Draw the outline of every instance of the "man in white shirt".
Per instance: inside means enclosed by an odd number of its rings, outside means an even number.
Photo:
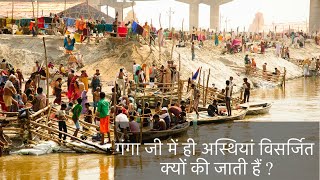
[[[234,86],[236,86],[233,82],[233,78],[231,75],[229,79],[230,85],[230,97],[232,97],[233,89]]]
[[[132,70],[133,74],[133,78],[134,80],[134,76],[137,70],[140,65],[138,63],[137,65],[135,61],[133,64],[133,72]]]
[[[126,85],[126,80],[125,82],[126,78],[126,72],[125,74],[124,69],[120,69],[120,71],[118,73],[116,79],[117,77],[117,82],[122,93],[123,95],[127,94],[125,93]]]
[[[67,133],[66,119],[67,121],[65,109],[67,108],[67,105],[66,104],[62,104],[61,107],[62,108],[58,111],[57,111],[55,115],[56,115],[56,117],[58,120],[59,131],[63,131],[63,132]],[[59,133],[59,139],[62,139],[62,133]],[[66,135],[64,135],[63,140],[66,140]]]
[[[166,124],[166,128],[169,129],[170,128],[171,120],[170,116],[168,112],[168,108],[167,107],[163,107],[161,110],[161,115],[159,117],[164,120]]]
[[[128,127],[129,129],[129,122],[128,117],[124,114],[123,114],[121,109],[118,109],[118,115],[117,115],[115,120],[116,126],[118,129],[119,127],[121,131],[124,135],[124,140],[127,140],[129,138],[127,132]]]

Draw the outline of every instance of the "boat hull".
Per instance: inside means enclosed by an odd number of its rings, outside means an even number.
[[[196,122],[198,124],[205,124],[218,123],[222,123],[237,120],[243,120],[245,117],[248,110],[246,109],[241,109],[239,110],[233,110],[234,114],[231,116],[217,116],[211,117],[206,113],[208,112],[199,112],[199,118],[195,121],[194,120],[194,117],[191,117],[192,115],[187,118],[188,122],[189,120],[192,126],[194,124],[192,123]]]
[[[154,142],[154,139],[157,138],[161,140],[167,139],[170,137],[177,137],[184,134],[188,131],[188,129],[190,126],[190,122],[185,122],[185,123],[177,125],[172,128],[168,130],[160,131],[150,131],[152,130],[142,132],[142,141],[143,143],[150,142]],[[137,133],[133,133],[130,135],[130,139],[135,142],[139,142],[140,138],[140,134],[138,131]],[[180,128],[176,128],[179,126],[181,126]]]
[[[271,103],[262,103],[264,104],[249,105],[247,115],[261,115],[269,113],[270,110],[272,106]],[[245,107],[245,106],[246,105],[242,106]]]

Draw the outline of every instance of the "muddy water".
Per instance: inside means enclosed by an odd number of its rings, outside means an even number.
[[[195,151],[195,155],[188,158],[184,155],[183,148],[178,146],[176,155],[168,152],[169,148],[166,144],[171,143],[171,140],[162,141],[162,155],[158,156],[150,155],[144,151],[140,151],[140,155],[132,157],[129,153],[122,156],[117,156],[115,160],[115,177],[120,180],[129,178],[160,180],[167,179],[167,176],[161,172],[161,165],[158,163],[180,163],[179,158],[195,162],[196,158],[204,158],[211,162],[236,162],[231,160],[235,156],[207,156],[201,154],[201,143],[214,143],[217,138],[230,138],[244,142],[248,142],[252,139],[256,144],[265,137],[282,142],[292,137],[303,137],[314,142],[318,142],[319,128],[312,123],[305,123],[304,121],[315,121],[320,122],[320,80],[312,78],[292,80],[294,81],[287,82],[285,91],[281,87],[270,89],[260,89],[251,93],[252,94],[251,101],[268,101],[274,103],[269,114],[258,116],[248,116],[242,121],[219,124],[215,124],[201,125],[190,127],[186,135],[179,138],[179,143],[187,142],[188,138],[193,138],[197,145]],[[302,180],[301,175],[314,175],[308,179],[320,179],[317,177],[319,168],[317,161],[311,163],[310,160],[302,159],[297,163],[286,161],[281,162],[280,158],[273,156],[269,160],[274,163],[276,167],[272,172],[275,176],[274,178],[268,177],[264,179],[285,179],[283,172],[292,172],[290,168],[295,169],[303,169],[303,173],[298,173],[292,176]],[[204,177],[199,177],[189,174],[185,176],[176,176],[169,178],[177,180],[196,179],[225,179],[220,176],[214,177],[210,176]],[[281,123],[281,121],[285,122],[292,121],[302,121],[304,122],[297,125],[291,125],[297,123]],[[232,179],[251,179],[244,176],[238,176]],[[258,123],[256,122],[271,122],[275,123]],[[316,154],[314,158],[319,157]]]
[[[114,161],[114,157],[110,156],[89,154],[84,155],[70,154],[49,154],[51,155],[39,156],[8,156],[0,158],[0,179],[16,180],[51,179],[57,179],[61,180],[68,179],[113,179],[114,175],[114,171],[113,167]]]
[[[113,179],[114,175],[114,168],[116,168],[117,179],[136,179],[146,172],[155,170],[163,158],[169,159],[175,157],[170,155],[162,157],[155,157],[147,158],[140,156],[133,158],[124,156],[117,156],[115,161],[114,157],[109,157],[101,155],[86,155],[64,154],[52,154],[38,157],[31,156],[8,156],[0,158],[0,179]],[[320,80],[313,78],[303,78],[287,82],[285,91],[281,88],[267,89],[262,89],[252,92],[251,101],[257,101],[262,100],[274,103],[269,114],[261,116],[248,117],[243,121],[246,123],[233,123],[214,125],[191,127],[185,136],[178,139],[185,142],[190,136],[200,142],[205,142],[208,137],[229,137],[233,135],[235,131],[242,132],[236,135],[242,138],[251,138],[255,136],[251,131],[254,126],[251,122],[258,121],[320,121]],[[317,133],[317,129],[297,129],[301,136],[305,135],[312,138]]]

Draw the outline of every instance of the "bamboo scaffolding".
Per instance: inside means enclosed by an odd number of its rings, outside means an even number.
[[[49,109],[49,106],[48,106],[44,108],[31,115],[30,116],[31,120],[32,119],[41,114],[42,113],[43,113]]]
[[[142,134],[143,124],[144,118],[141,118],[140,121],[140,142],[139,140],[140,144],[142,144]],[[144,99],[145,99],[143,96],[142,103],[143,103],[142,107],[143,105],[142,110],[142,117],[144,117],[145,102]]]
[[[94,124],[91,124],[87,122],[86,122],[83,120],[79,119],[80,124],[86,128],[90,129],[90,127],[98,128],[100,127]],[[68,118],[67,119],[73,122],[72,117],[70,115],[66,115],[64,116]],[[58,110],[54,108],[52,108],[53,113],[54,112],[57,112]],[[95,117],[94,115],[93,118]]]
[[[53,137],[47,136],[44,134],[39,133],[34,131],[33,129],[32,132],[32,133],[43,138],[47,140],[51,140],[61,145],[63,145],[72,149],[76,151],[79,151],[76,148],[84,150],[95,153],[105,153],[100,150],[87,148],[88,147],[79,146],[75,144],[72,144],[68,142],[65,140]]]
[[[49,103],[49,72],[48,65],[47,52],[46,48],[45,37],[43,37],[44,52],[45,54],[45,60],[46,68],[45,66],[46,70],[46,78],[47,94],[46,104],[48,107]]]
[[[74,136],[69,134],[55,129],[39,123],[33,122],[31,121],[30,123],[34,125],[40,126],[44,128],[53,132],[61,133],[62,134],[72,138],[80,142],[93,147],[97,149],[101,150],[105,152],[106,152],[108,151],[94,144],[89,143],[78,138],[79,137],[74,137]]]

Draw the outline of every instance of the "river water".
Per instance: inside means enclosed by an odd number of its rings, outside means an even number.
[[[0,179],[113,179],[115,174],[117,179],[136,179],[147,172],[155,169],[160,170],[156,166],[164,159],[176,158],[172,155],[152,157],[148,158],[140,155],[133,158],[126,156],[109,156],[89,154],[82,155],[76,154],[52,154],[48,155],[35,157],[33,156],[7,156],[0,158]],[[256,135],[253,133],[254,123],[263,121],[274,122],[299,121],[320,121],[320,80],[315,78],[301,78],[287,82],[285,91],[280,87],[269,89],[260,89],[252,92],[251,101],[267,101],[273,103],[270,113],[262,116],[247,117],[241,122],[190,127],[186,135],[180,138],[179,141],[185,141],[190,137],[200,142],[204,142],[211,137],[231,137],[235,135],[242,138],[251,138]],[[309,129],[301,128],[296,131],[302,136],[306,136],[310,138],[317,138],[318,129]],[[154,177],[147,175],[149,179]],[[235,132],[241,132],[236,135]]]

